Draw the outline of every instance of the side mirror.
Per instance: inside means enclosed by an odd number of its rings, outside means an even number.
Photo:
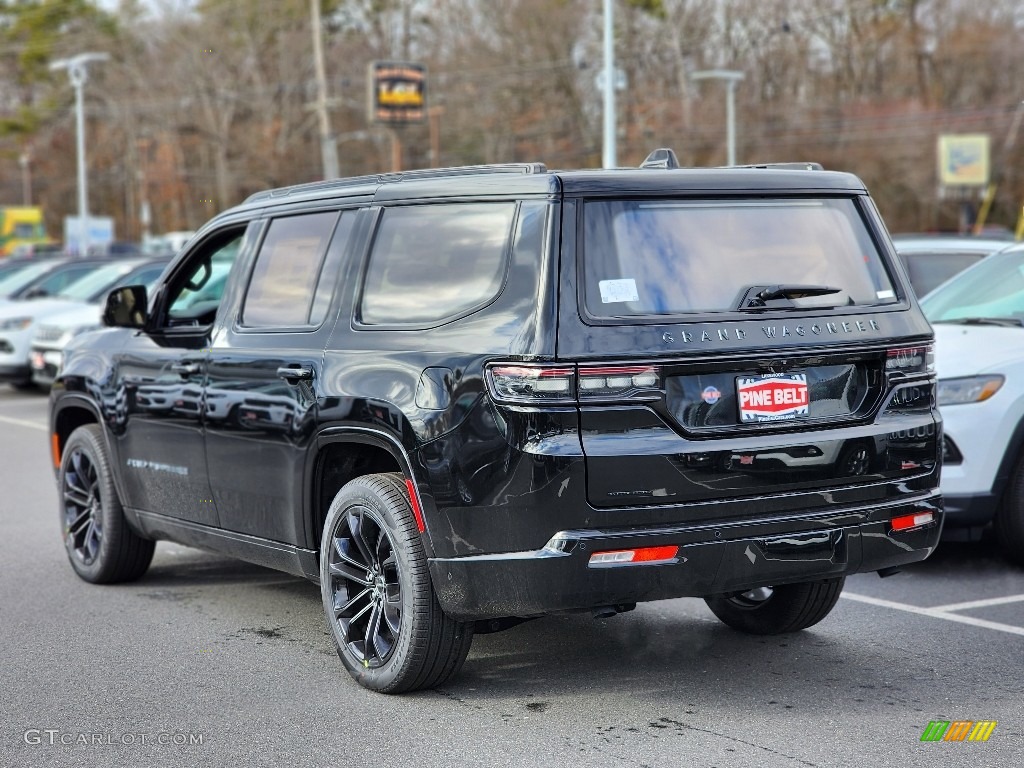
[[[141,329],[145,327],[148,320],[147,307],[147,292],[144,285],[129,285],[111,291],[108,295],[102,317],[102,321],[105,326]]]
[[[37,287],[26,292],[22,297],[24,299],[32,299],[48,297],[50,294],[45,288]]]

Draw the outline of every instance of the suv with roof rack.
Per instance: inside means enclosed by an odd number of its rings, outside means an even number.
[[[532,164],[421,171],[324,182],[260,193],[209,222],[170,266],[151,296],[139,285],[112,292],[103,317],[110,328],[72,340],[51,396],[51,431],[66,549],[73,569],[88,582],[116,582],[142,577],[159,538],[211,549],[318,581],[333,642],[350,675],[370,689],[391,693],[437,686],[459,671],[475,632],[494,631],[545,614],[588,610],[603,618],[650,600],[700,595],[722,622],[761,635],[801,630],[823,619],[837,602],[846,575],[870,570],[886,575],[929,555],[938,542],[943,512],[938,491],[941,425],[935,406],[932,337],[873,202],[857,177],[801,165],[682,170],[663,152],[659,169],[554,171]]]

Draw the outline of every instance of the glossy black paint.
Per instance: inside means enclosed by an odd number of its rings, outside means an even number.
[[[496,174],[462,178],[385,177],[263,193],[207,225],[176,263],[180,272],[205,239],[227,225],[251,223],[210,327],[161,329],[166,288],[156,290],[146,329],[112,328],[74,341],[52,393],[52,431],[64,442],[74,425],[95,418],[104,423],[129,520],[142,534],[215,549],[314,579],[325,506],[341,483],[362,472],[398,471],[412,480],[423,511],[432,575],[443,607],[459,618],[520,616],[684,595],[701,595],[883,568],[925,558],[936,544],[942,517],[938,485],[941,429],[928,374],[903,379],[883,373],[887,349],[930,341],[931,331],[911,294],[869,200],[860,203],[899,286],[899,302],[881,309],[779,310],[668,322],[587,324],[578,305],[577,200],[588,195],[738,194],[746,190],[865,195],[856,178],[843,174],[765,170]],[[459,320],[406,331],[359,326],[355,321],[362,276],[381,206],[472,198],[520,201],[504,288],[487,306]],[[357,216],[325,323],[311,328],[250,329],[239,324],[247,283],[269,216],[344,208]],[[495,402],[485,388],[484,366],[495,361],[661,365],[668,385],[648,400],[532,407]],[[819,402],[836,402],[799,423],[753,425],[712,418],[695,398],[709,382],[726,392],[740,373],[809,371]],[[594,569],[586,563],[594,550],[666,544],[681,546],[681,560],[672,565]],[[903,535],[888,530],[891,516],[933,510],[936,523]]]

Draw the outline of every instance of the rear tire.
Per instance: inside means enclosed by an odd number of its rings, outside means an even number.
[[[77,428],[64,446],[58,480],[63,538],[71,566],[83,580],[94,583],[115,583],[137,580],[147,571],[154,553],[155,542],[137,535],[128,525],[114,483],[102,430],[99,425],[91,424]]]
[[[468,654],[473,636],[473,624],[455,621],[443,612],[433,589],[423,546],[402,476],[396,473],[365,475],[349,482],[338,492],[327,515],[320,549],[321,589],[324,609],[338,655],[354,679],[367,689],[392,694],[437,687],[458,673]]]
[[[760,588],[727,596],[715,596],[704,598],[708,606],[721,621],[736,630],[755,635],[771,635],[800,631],[816,624],[826,617],[834,607],[843,588],[845,577],[831,579]]]
[[[1024,456],[1017,465],[994,518],[994,527],[998,544],[1005,557],[1020,566],[1024,566]]]

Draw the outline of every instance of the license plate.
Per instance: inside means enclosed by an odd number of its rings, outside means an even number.
[[[31,365],[34,370],[41,370],[45,367],[45,363],[43,353],[39,351],[33,351],[30,356],[31,360]]]
[[[740,421],[745,423],[795,419],[808,415],[809,399],[806,374],[769,374],[755,377],[740,377],[736,379],[737,397]]]

